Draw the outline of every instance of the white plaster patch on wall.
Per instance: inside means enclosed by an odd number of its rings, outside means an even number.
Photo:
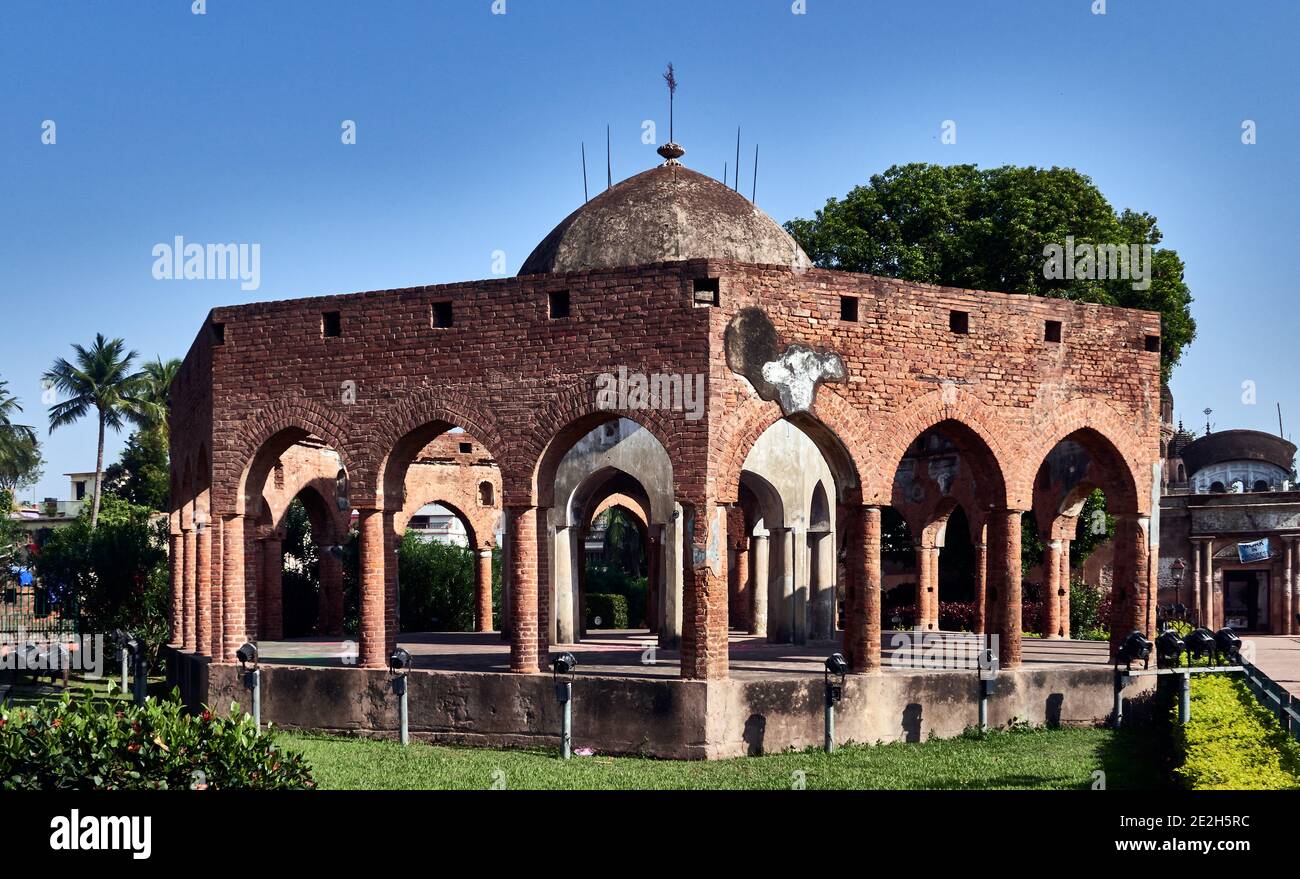
[[[778,390],[779,397],[778,401],[786,415],[810,410],[815,396],[817,385],[826,380],[843,380],[847,374],[841,357],[833,352],[819,353],[804,345],[791,345],[777,360],[766,362],[762,368],[762,377]]]

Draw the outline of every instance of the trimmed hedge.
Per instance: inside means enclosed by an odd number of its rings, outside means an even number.
[[[1281,726],[1274,715],[1259,703],[1240,676],[1213,674],[1192,677],[1191,720],[1187,725],[1178,724],[1176,699],[1171,709],[1175,755],[1173,776],[1184,787],[1195,790],[1216,789],[1243,790],[1300,790],[1300,747]]]
[[[628,603],[626,597],[618,594],[602,593],[590,593],[586,595],[584,614],[587,629],[628,629]],[[594,622],[598,616],[601,622]]]
[[[148,699],[144,706],[65,695],[61,698],[14,709],[0,709],[0,790],[79,789],[304,789],[315,786],[304,757],[278,747],[269,731],[258,735],[252,719],[233,706],[229,718],[205,710],[199,717],[188,714],[176,696],[163,701]]]

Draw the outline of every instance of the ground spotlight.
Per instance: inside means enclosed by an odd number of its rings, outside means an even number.
[[[394,649],[389,658],[389,670],[392,677],[392,685],[394,693],[399,697],[399,741],[404,745],[409,744],[409,720],[408,687],[407,676],[412,666],[412,655],[406,650],[399,647]]]
[[[1223,627],[1214,633],[1214,640],[1217,653],[1229,662],[1235,664],[1240,661],[1241,639],[1228,627]]]
[[[389,660],[389,667],[390,673],[394,676],[404,676],[410,671],[412,664],[412,656],[408,651],[402,648],[398,647],[391,654]]]
[[[259,664],[259,653],[256,645],[251,642],[246,642],[236,650],[235,655],[241,666],[243,673],[245,687],[250,690],[255,725],[259,733],[261,724],[260,715],[260,682],[261,674]]]
[[[1179,663],[1180,659],[1186,648],[1183,639],[1172,629],[1167,629],[1156,638],[1155,645],[1159,667],[1176,667]]]
[[[1189,663],[1194,659],[1199,659],[1212,657],[1215,647],[1215,638],[1212,632],[1204,627],[1196,629],[1187,636],[1184,642],[1189,658]]]
[[[567,651],[554,656],[552,663],[557,699],[562,707],[561,757],[566,760],[570,758],[572,741],[572,698],[573,676],[578,663],[573,654]],[[569,680],[561,680],[561,676],[569,676]]]
[[[826,753],[833,753],[835,749],[834,714],[835,706],[843,699],[843,687],[849,668],[844,656],[839,653],[834,653],[825,660],[824,669],[824,713],[825,725],[824,746]]]
[[[1143,635],[1140,631],[1134,630],[1123,641],[1118,651],[1117,660],[1130,667],[1135,662],[1142,661],[1145,667],[1149,667],[1149,660],[1153,647],[1152,642]]]

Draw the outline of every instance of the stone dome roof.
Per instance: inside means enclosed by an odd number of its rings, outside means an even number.
[[[1259,461],[1273,464],[1287,471],[1291,469],[1297,447],[1289,441],[1269,433],[1254,430],[1235,429],[1207,434],[1183,447],[1181,454],[1189,476],[1209,466],[1232,461]]]
[[[805,268],[812,263],[789,234],[746,198],[720,182],[672,161],[620,182],[570,214],[534,250],[521,267],[519,274],[566,273],[701,258],[712,258]]]

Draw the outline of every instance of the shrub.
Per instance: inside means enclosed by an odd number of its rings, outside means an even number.
[[[627,598],[629,624],[646,625],[646,610],[647,578],[643,576],[631,576],[619,568],[598,563],[590,563],[586,569],[585,591],[590,594],[616,594]]]
[[[472,631],[474,627],[475,599],[475,552],[468,547],[424,540],[409,531],[403,538],[399,551],[400,621],[402,631]]]
[[[1111,600],[1110,592],[1074,579],[1070,584],[1070,629],[1072,637],[1085,640],[1109,640]]]
[[[65,695],[61,698],[0,712],[0,789],[301,789],[314,787],[309,767],[301,755],[280,749],[269,731],[259,736],[251,718],[232,707],[231,717],[220,717],[206,710],[199,716],[187,714],[175,693],[167,700],[148,699],[143,707]]]
[[[628,629],[628,600],[622,595],[606,593],[588,593],[585,600],[584,615],[587,628],[616,629]],[[596,618],[600,619],[599,625],[595,622]]]
[[[1293,741],[1271,713],[1259,703],[1240,677],[1215,674],[1192,678],[1191,719],[1187,725],[1177,724],[1177,704],[1172,707],[1175,760],[1174,777],[1184,786],[1191,789],[1263,789],[1286,790],[1300,789],[1300,745]]]

